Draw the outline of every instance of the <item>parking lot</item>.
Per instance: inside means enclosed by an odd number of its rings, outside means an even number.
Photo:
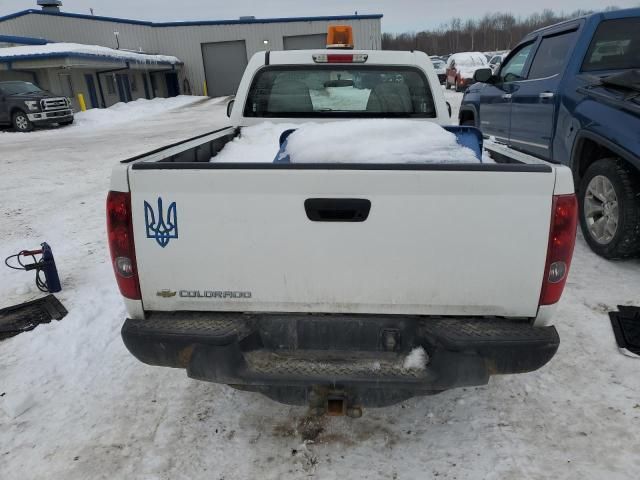
[[[640,468],[640,381],[638,361],[618,353],[607,313],[620,305],[637,304],[640,281],[640,261],[609,262],[593,254],[579,235],[568,285],[555,318],[561,341],[560,351],[546,367],[531,374],[492,378],[488,386],[455,390],[431,397],[416,398],[390,408],[366,410],[359,421],[343,417],[306,418],[306,409],[282,406],[257,394],[188,379],[183,371],[149,367],[133,359],[122,343],[119,332],[125,311],[115,284],[105,241],[104,203],[112,165],[121,159],[226,125],[225,101],[194,99],[174,109],[157,111],[135,119],[118,118],[109,122],[24,134],[0,132],[0,241],[3,257],[47,240],[54,249],[64,289],[58,296],[70,312],[66,318],[0,343],[0,478],[66,479],[103,478],[180,479],[204,474],[216,479],[276,478],[396,478],[503,479],[508,478],[631,479]],[[0,268],[0,307],[39,296],[31,275]],[[456,116],[462,93],[446,92]]]
[[[54,247],[64,289],[58,296],[70,312],[65,319],[0,343],[0,478],[189,478],[206,471],[213,478],[435,478],[627,478],[640,467],[640,379],[636,360],[618,354],[607,313],[620,305],[637,303],[640,280],[640,261],[608,262],[592,253],[579,237],[568,285],[555,319],[562,340],[558,355],[542,370],[526,375],[493,378],[486,387],[454,390],[432,397],[416,398],[390,408],[366,410],[362,419],[336,418],[308,419],[305,409],[282,406],[256,394],[188,379],[183,371],[149,367],[130,357],[118,334],[125,313],[112,273],[105,242],[104,203],[112,164],[127,157],[226,125],[225,101],[195,99],[175,109],[157,111],[127,122],[122,119],[26,134],[0,133],[0,206],[2,255],[48,242]],[[31,275],[2,269],[0,273],[0,307],[38,296]],[[455,112],[462,94],[446,92]]]

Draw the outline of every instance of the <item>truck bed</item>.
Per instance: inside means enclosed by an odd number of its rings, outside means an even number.
[[[315,312],[353,314],[369,313],[388,314],[491,316],[534,318],[537,313],[546,257],[553,193],[571,193],[570,181],[558,182],[558,168],[522,155],[509,156],[510,150],[490,143],[486,146],[500,154],[499,164],[321,164],[209,163],[209,159],[237,134],[234,129],[224,129],[130,161],[124,173],[131,196],[138,271],[144,311]],[[162,248],[146,231],[144,202],[156,206],[160,197],[166,207],[175,201],[179,235]],[[368,204],[368,212],[360,211],[355,200]],[[558,192],[557,184],[568,190]]]

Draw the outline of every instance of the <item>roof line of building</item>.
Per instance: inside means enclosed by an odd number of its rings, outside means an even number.
[[[52,12],[34,9],[29,9],[0,17],[0,22],[32,14],[54,16],[121,23],[154,27],[198,26],[217,25],[257,24],[264,23],[280,23],[310,21],[330,21],[380,19],[384,16],[380,14],[356,15],[332,16],[300,17],[266,18],[262,19],[258,18],[252,18],[233,20],[213,20],[173,22],[154,22],[92,15],[62,12]]]
[[[0,42],[11,43],[15,43],[25,45],[43,45],[48,43],[47,39],[40,38],[19,36],[9,35],[0,35]]]
[[[65,58],[77,58],[93,60],[101,60],[115,63],[130,64],[128,63],[143,65],[167,65],[171,66],[184,64],[182,63],[184,62],[174,63],[167,61],[156,60],[145,62],[133,59],[106,55],[97,55],[85,53],[71,52],[61,52],[41,53],[18,55],[2,57],[0,51],[0,63],[12,63],[17,61]]]

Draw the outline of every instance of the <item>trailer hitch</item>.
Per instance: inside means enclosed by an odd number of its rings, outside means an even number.
[[[308,398],[310,413],[315,416],[321,416],[325,415],[332,416],[347,416],[353,418],[358,418],[362,417],[362,406],[353,404],[348,395],[344,390],[339,390],[331,389],[326,386],[316,385],[310,390]]]

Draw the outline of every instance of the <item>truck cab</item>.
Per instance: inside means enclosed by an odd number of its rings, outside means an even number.
[[[640,141],[637,133],[640,129],[640,112],[637,77],[640,66],[640,9],[629,9],[590,15],[541,29],[526,36],[511,52],[495,74],[488,70],[478,72],[475,77],[481,81],[470,87],[463,98],[459,119],[461,124],[477,126],[487,136],[518,150],[545,160],[566,165],[572,168],[581,206],[581,225],[586,240],[596,253],[610,259],[631,257],[640,254]]]

